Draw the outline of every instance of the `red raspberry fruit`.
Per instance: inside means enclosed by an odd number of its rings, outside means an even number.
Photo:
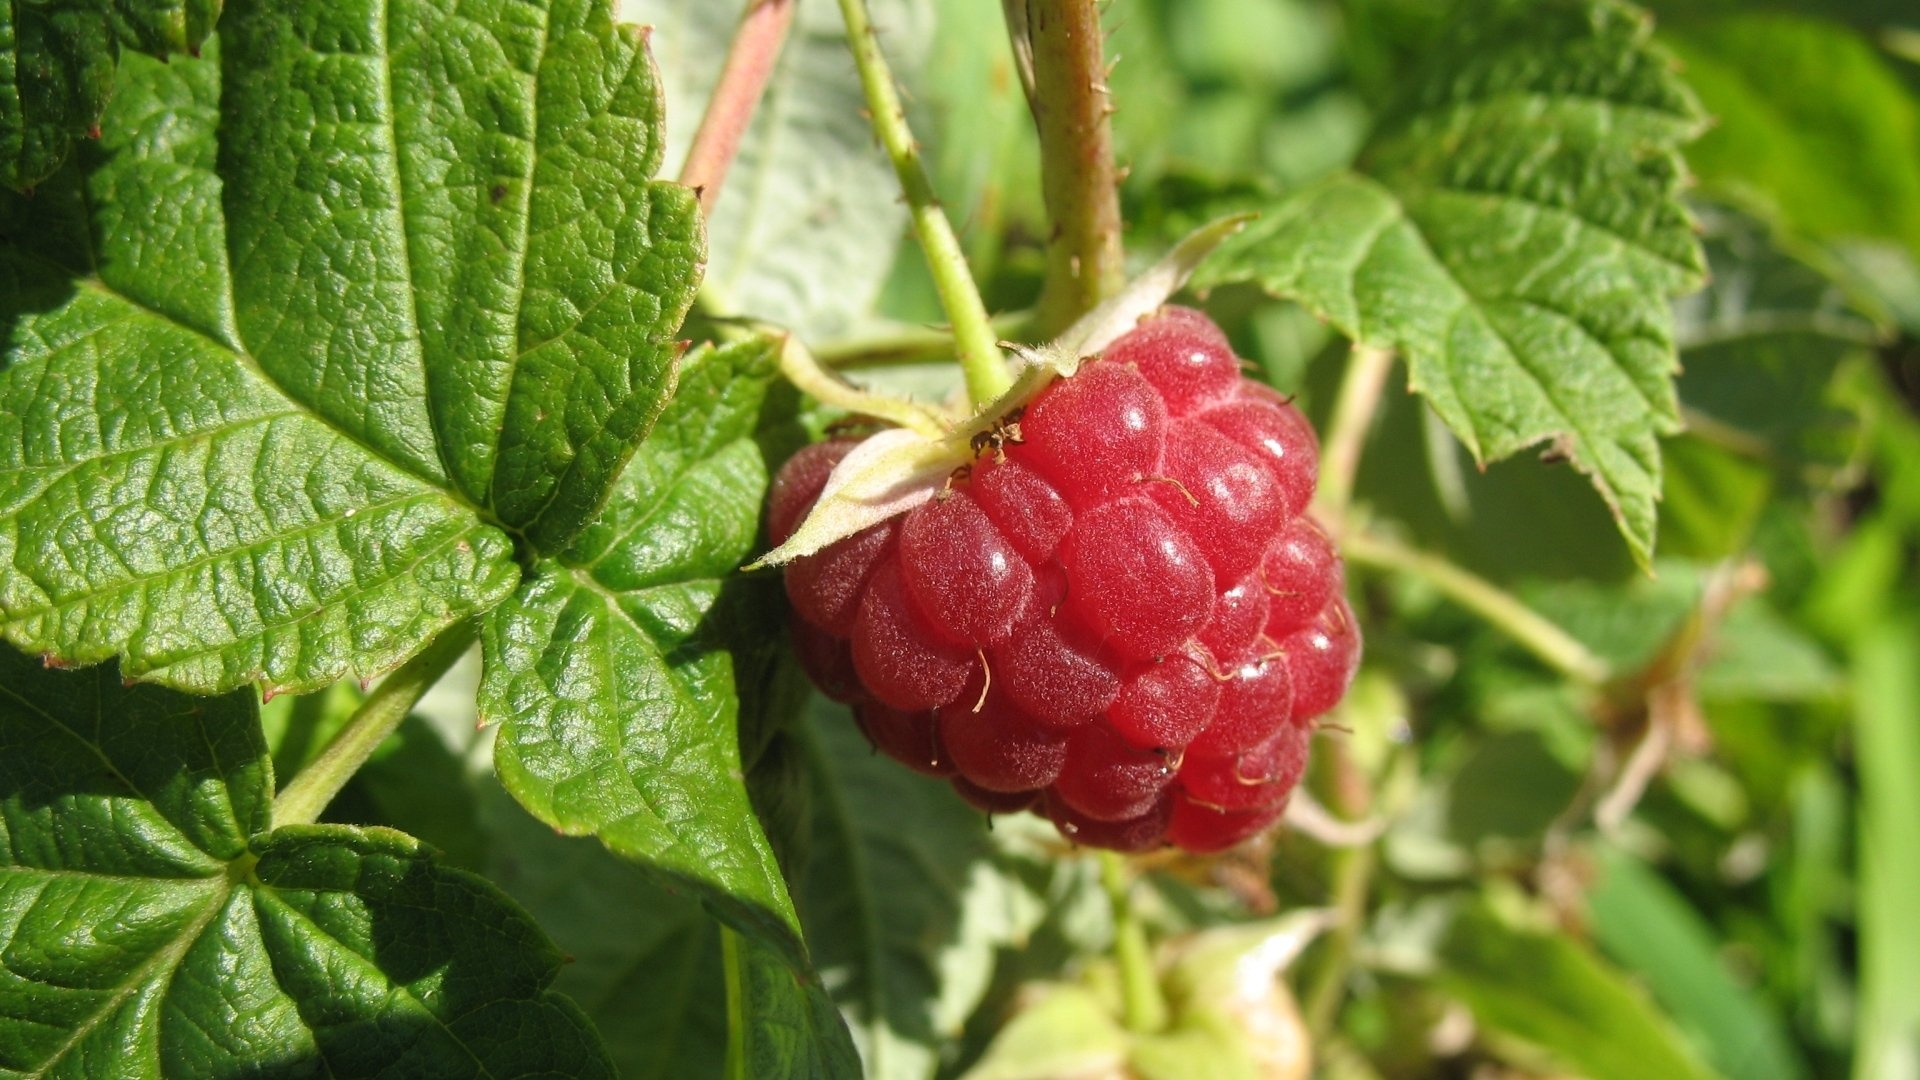
[[[1198,311],[1167,307],[1030,401],[1013,429],[930,502],[793,562],[786,569],[796,655],[822,692],[851,705],[875,749],[929,775],[947,777],[962,797],[987,812],[1041,812],[1075,843],[1133,851],[1173,844],[1195,852],[1223,850],[1277,822],[1304,767],[1314,721],[1342,698],[1359,658],[1360,634],[1344,595],[1342,563],[1324,533],[1303,512],[1313,493],[1318,447],[1306,418],[1272,390],[1244,379],[1226,337]],[[779,472],[769,501],[773,540],[784,543],[817,500],[833,468],[857,443],[843,439],[804,448]]]

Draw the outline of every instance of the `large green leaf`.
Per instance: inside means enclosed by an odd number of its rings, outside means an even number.
[[[481,878],[441,867],[419,842],[390,830],[324,826],[271,827],[272,775],[251,691],[197,699],[152,686],[126,686],[110,666],[75,672],[52,670],[0,645],[0,924],[0,1077],[208,1077],[255,1075],[466,1077],[517,1075],[612,1076],[604,1051],[577,1006],[549,990],[563,958],[526,915]]]
[[[218,19],[223,0],[42,0],[0,5],[0,183],[18,189],[29,188],[50,176],[66,159],[77,139],[96,132],[114,88],[116,59],[123,46],[159,56],[196,50]]]
[[[691,299],[703,242],[690,193],[648,180],[659,164],[659,93],[636,30],[613,27],[604,0],[443,7],[371,0],[290,8],[252,0],[231,5],[202,59],[166,65],[130,55],[102,139],[34,196],[0,201],[0,554],[14,571],[0,583],[0,632],[19,646],[85,663],[120,654],[127,674],[207,693],[255,679],[295,690],[391,668],[448,623],[496,604],[518,581],[514,536],[528,557],[562,549],[594,513],[671,388],[675,330]]]
[[[1469,4],[1373,134],[1356,173],[1339,175],[1286,196],[1196,277],[1198,287],[1248,279],[1309,306],[1355,339],[1400,350],[1408,360],[1410,382],[1482,462],[1550,441],[1590,475],[1639,559],[1651,555],[1660,477],[1659,436],[1679,427],[1672,377],[1677,369],[1667,297],[1701,284],[1703,263],[1690,220],[1676,199],[1684,170],[1675,149],[1702,126],[1700,110],[1650,36],[1644,15],[1612,0],[1553,0],[1540,4]]]
[[[1920,255],[1920,100],[1861,33],[1828,19],[1778,12],[1748,11],[1711,19],[1679,21],[1663,36],[1685,63],[1688,78],[1718,122],[1688,155],[1708,190],[1742,201],[1795,230],[1825,238],[1882,237],[1898,241]]]
[[[1513,927],[1485,908],[1475,907],[1459,915],[1446,933],[1439,955],[1438,985],[1467,1004],[1482,1027],[1544,1054],[1555,1064],[1592,1080],[1633,1080],[1655,1076],[1677,1080],[1705,1080],[1713,1076],[1667,1023],[1628,982],[1589,951],[1563,935]]]
[[[734,573],[752,555],[770,469],[760,442],[765,403],[775,388],[774,344],[756,340],[691,356],[676,399],[624,476],[604,516],[562,558],[544,563],[513,597],[487,617],[483,636],[485,670],[479,696],[482,717],[502,724],[495,752],[498,772],[509,790],[538,817],[566,833],[592,833],[613,850],[693,887],[728,921],[781,948],[798,970],[806,967],[794,911],[772,850],[753,812],[743,778],[732,635],[740,630],[766,638],[776,627],[763,614],[734,606],[745,585]]]
[[[810,943],[860,1046],[868,1076],[881,1080],[927,1080],[987,990],[999,951],[1021,945],[1045,915],[1044,905],[1014,869],[1012,857],[991,844],[986,819],[942,783],[917,775],[874,753],[845,710],[821,702],[809,718],[809,754],[815,781],[814,831],[804,907]]]
[[[871,314],[906,229],[908,213],[891,166],[876,146],[839,11],[831,3],[798,4],[788,39],[727,177],[711,226],[711,255],[703,297],[726,314],[743,314],[786,326],[809,338],[846,331]],[[626,0],[625,17],[652,26],[673,123],[669,129],[671,161],[681,162],[720,70],[745,4],[708,0]],[[891,61],[903,74],[919,70],[932,42],[930,0],[875,0],[873,17]]]

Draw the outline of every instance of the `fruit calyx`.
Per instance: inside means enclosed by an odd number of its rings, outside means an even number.
[[[1222,219],[1192,232],[1144,274],[1082,318],[1054,341],[1037,347],[1008,344],[1019,366],[1013,385],[999,397],[977,408],[972,416],[942,429],[924,407],[855,390],[824,369],[790,336],[782,349],[781,366],[792,382],[821,400],[903,425],[873,436],[836,466],[804,520],[772,550],[744,569],[783,565],[909,511],[945,489],[954,471],[968,467],[983,446],[992,444],[1056,378],[1074,375],[1084,359],[1100,352],[1166,303],[1214,248],[1245,226],[1253,215],[1241,214]]]

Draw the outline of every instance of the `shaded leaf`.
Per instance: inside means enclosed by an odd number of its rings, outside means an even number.
[[[525,906],[573,959],[555,985],[574,999],[603,1032],[614,1064],[625,1080],[669,1080],[722,1076],[727,1049],[726,1003],[717,927],[694,897],[669,893],[647,869],[613,854],[591,840],[558,835],[528,815],[484,775],[475,778],[483,828],[490,839],[487,875]]]
[[[671,887],[689,887],[724,920],[776,950],[802,981],[812,980],[795,913],[775,855],[751,807],[741,756],[735,650],[744,636],[766,642],[777,623],[743,616],[737,571],[756,541],[770,469],[758,439],[777,418],[765,410],[776,381],[775,341],[758,338],[689,356],[677,396],[644,448],[630,464],[604,516],[560,559],[544,563],[514,597],[488,616],[483,634],[484,674],[478,697],[483,718],[501,725],[494,761],[506,788],[539,819],[568,834],[592,834],[615,853],[641,863]]]
[[[1760,513],[1775,493],[1817,492],[1833,484],[1856,453],[1862,426],[1858,408],[1844,406],[1835,379],[1867,354],[1880,337],[1874,318],[1837,283],[1838,268],[1794,257],[1754,219],[1712,207],[1703,213],[1706,249],[1714,278],[1707,289],[1676,304],[1684,371],[1678,384],[1689,433],[1669,442],[1662,538],[1670,553],[1714,560],[1739,553],[1747,544]]]
[[[1479,461],[1498,459],[1544,441],[1563,448],[1600,490],[1638,559],[1651,556],[1660,473],[1657,437],[1679,426],[1671,380],[1676,366],[1667,296],[1699,287],[1703,266],[1688,217],[1676,199],[1683,172],[1676,148],[1699,130],[1703,117],[1636,10],[1607,0],[1558,0],[1538,5],[1492,3],[1469,7],[1385,117],[1362,155],[1359,173],[1339,175],[1289,195],[1199,275],[1198,286],[1249,279],[1315,310],[1353,338],[1405,352],[1411,388],[1422,394]]]
[[[197,50],[219,16],[223,0],[54,0],[0,5],[0,184],[26,190],[50,177],[66,159],[75,143],[95,130],[114,91],[116,61],[123,47],[158,56]]]
[[[549,990],[563,959],[526,915],[483,879],[440,866],[419,842],[390,830],[324,826],[271,827],[272,774],[250,690],[208,700],[149,686],[126,687],[110,666],[75,672],[44,669],[9,648],[0,652],[0,909],[0,994],[10,1003],[0,1021],[0,1071],[9,1075],[183,1077],[316,1074],[351,1076],[613,1075],[596,1035],[573,1003]]]
[[[749,1077],[784,1077],[799,1080],[859,1080],[863,1075],[859,1055],[848,1035],[847,1024],[819,982],[800,982],[778,952],[760,941],[723,929],[720,933],[731,995],[730,1027],[741,1031],[734,1075]]]
[[[929,1077],[988,987],[999,951],[1022,943],[1046,913],[1039,897],[1015,874],[1011,858],[993,847],[986,819],[941,782],[922,777],[875,753],[844,710],[820,702],[809,718],[809,756],[815,783],[812,857],[804,896],[809,936],[823,973],[850,1022],[869,1076],[882,1080]]]

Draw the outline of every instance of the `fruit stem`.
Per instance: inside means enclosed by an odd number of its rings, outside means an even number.
[[[773,72],[792,23],[796,6],[795,0],[749,0],[714,89],[695,135],[680,174],[680,183],[696,189],[703,216],[710,218],[727,174]]]
[[[991,322],[956,235],[936,197],[909,125],[892,75],[864,0],[840,0],[840,6],[874,129],[892,163],[909,206],[916,238],[927,260],[942,307],[952,325],[958,358],[963,370],[969,399],[976,409],[997,398],[1012,382]]]
[[[465,654],[476,638],[476,624],[470,619],[448,627],[415,656],[380,682],[369,694],[330,743],[281,790],[272,804],[275,827],[313,823],[380,745],[399,726],[426,692]]]
[[[1410,574],[1427,582],[1446,596],[1486,620],[1551,667],[1573,680],[1593,686],[1604,685],[1613,676],[1611,665],[1568,632],[1523,604],[1519,599],[1490,582],[1445,559],[1360,530],[1350,530],[1339,538],[1344,558],[1356,564]]]
[[[1103,33],[1095,0],[1004,0],[1005,12],[1042,150],[1043,199],[1053,228],[1048,248],[1048,270],[1041,303],[1042,329],[1050,337],[1120,288],[1125,278],[1118,185],[1110,118],[1113,112],[1108,86]]]
[[[1167,1006],[1157,978],[1145,929],[1133,907],[1130,897],[1131,882],[1122,856],[1115,852],[1102,850],[1099,854],[1102,883],[1110,901],[1115,930],[1114,951],[1121,979],[1124,1024],[1129,1030],[1138,1033],[1152,1033],[1164,1029],[1168,1019]]]
[[[819,401],[858,414],[875,417],[938,440],[948,434],[948,425],[934,413],[908,400],[868,392],[852,385],[822,367],[814,356],[795,337],[788,335],[782,344],[779,361],[781,372],[795,387]]]
[[[1394,362],[1392,350],[1356,344],[1351,349],[1322,453],[1316,505],[1326,520],[1339,521],[1350,505],[1357,473],[1367,436]]]

